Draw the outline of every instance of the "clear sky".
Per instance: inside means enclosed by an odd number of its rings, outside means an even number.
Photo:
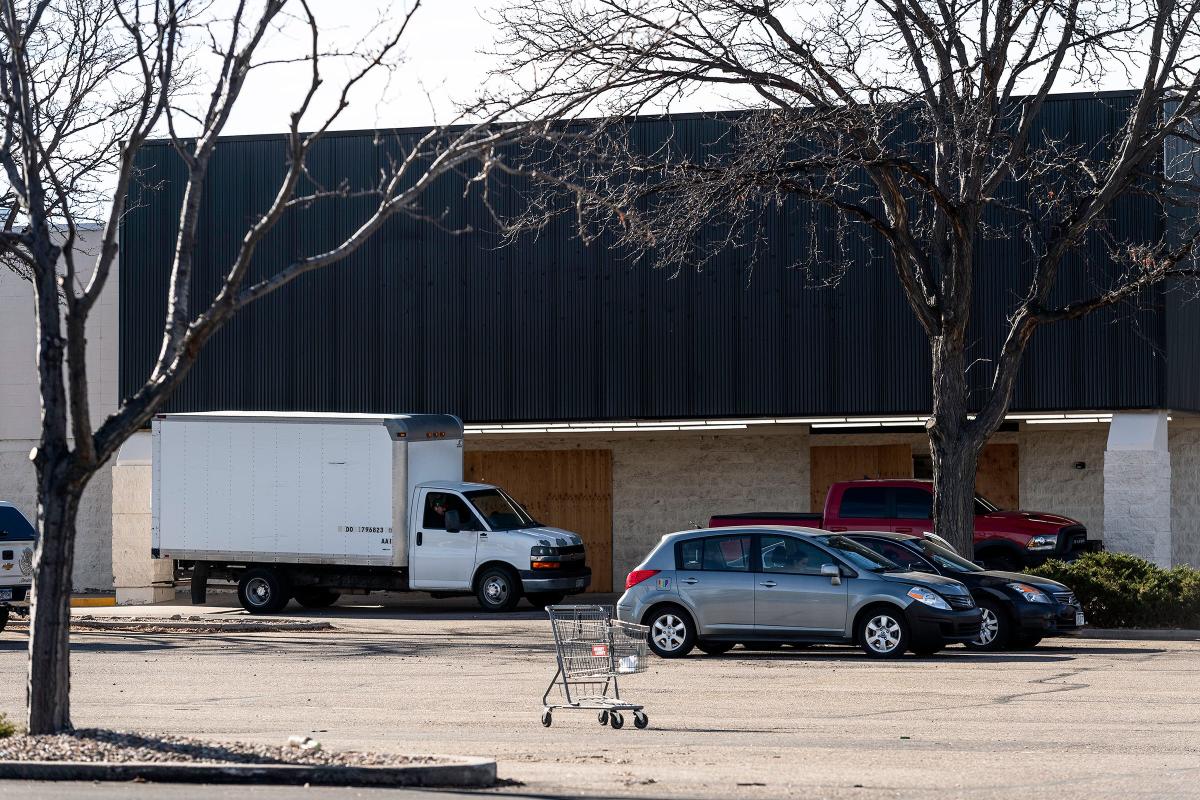
[[[472,100],[485,80],[492,61],[479,53],[492,47],[496,33],[482,16],[500,5],[499,0],[426,0],[418,11],[402,43],[407,61],[386,81],[381,77],[357,88],[336,128],[346,129],[424,125],[443,120],[453,113],[454,101]],[[307,87],[307,66],[266,67],[251,78],[227,130],[229,134],[271,132],[286,129],[288,115]],[[413,0],[309,0],[318,20],[324,45],[345,50],[361,41],[372,42],[399,24]],[[307,31],[295,23],[288,23],[272,37],[269,58],[303,54],[308,46]],[[345,77],[347,64],[329,63],[329,87],[340,86]]]

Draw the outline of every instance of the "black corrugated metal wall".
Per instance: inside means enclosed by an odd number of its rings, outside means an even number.
[[[920,413],[930,408],[927,344],[905,302],[883,247],[859,247],[855,265],[836,289],[816,289],[795,265],[810,242],[802,219],[783,213],[765,221],[770,251],[752,264],[744,252],[731,251],[701,271],[683,270],[677,275],[629,262],[603,246],[583,247],[566,219],[511,246],[502,246],[478,200],[463,201],[458,179],[443,179],[425,204],[432,211],[448,210],[447,227],[471,225],[475,232],[455,235],[407,218],[395,218],[355,255],[339,265],[308,275],[245,311],[214,339],[169,406],[174,410],[241,409],[450,412],[470,421],[502,421]],[[1167,404],[1167,326],[1160,292],[1139,304],[1037,332],[1013,404],[1025,411],[1157,407]],[[121,231],[120,374],[123,393],[140,385],[158,349],[183,171],[177,157],[166,144],[147,146],[141,156],[143,183]],[[268,203],[284,164],[280,137],[233,138],[219,146],[208,181],[196,268],[195,303],[210,298],[248,223]],[[328,202],[289,215],[258,249],[254,274],[266,275],[290,257],[315,252],[350,232],[370,210],[371,199]],[[1006,311],[1024,284],[1023,253],[1017,242],[988,241],[977,276],[973,357],[986,360],[999,351]],[[329,186],[347,178],[355,186],[373,184],[387,149],[412,133],[386,137],[380,149],[369,132],[330,135],[312,155],[312,173]],[[1045,113],[1043,134],[1096,142],[1120,125],[1122,97],[1055,99]],[[637,121],[633,131],[648,147],[670,135],[699,155],[719,138],[725,122],[716,118]],[[1164,225],[1149,202],[1130,199],[1118,204],[1113,230],[1158,236]],[[1105,260],[1103,247],[1096,241],[1062,270],[1058,294],[1065,299],[1087,292],[1093,274],[1078,259]],[[1176,324],[1169,344],[1184,358],[1170,361],[1171,372],[1200,373],[1197,325]],[[1188,388],[1170,393],[1174,408],[1200,408],[1200,397]],[[981,393],[991,380],[984,360],[971,370],[973,389]],[[500,187],[492,202],[515,203],[515,192]]]

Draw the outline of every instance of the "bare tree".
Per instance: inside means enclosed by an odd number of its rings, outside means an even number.
[[[351,93],[373,74],[396,68],[396,54],[420,0],[382,24],[385,32],[376,45],[341,54],[350,76],[332,91],[329,113],[316,113],[330,58],[307,0],[239,0],[221,5],[202,0],[0,0],[0,114],[4,114],[0,158],[5,181],[0,257],[31,279],[36,305],[37,364],[42,408],[40,440],[32,457],[36,469],[39,541],[36,549],[27,695],[29,732],[37,734],[69,730],[69,609],[77,511],[87,483],[131,434],[144,427],[186,375],[208,340],[240,310],[304,274],[345,259],[396,214],[436,222],[440,214],[421,205],[427,188],[440,177],[456,173],[477,185],[497,161],[497,149],[528,134],[535,126],[516,122],[521,101],[476,106],[454,126],[432,129],[411,146],[387,141],[390,157],[375,186],[322,186],[308,174],[305,160],[350,103]],[[119,409],[94,425],[88,399],[87,343],[89,316],[106,286],[118,252],[118,229],[139,174],[135,166],[140,150],[152,136],[168,136],[186,169],[160,352],[143,385],[121,401]],[[304,67],[299,103],[286,122],[284,173],[267,208],[250,222],[214,296],[197,303],[193,290],[193,263],[207,173],[228,122],[253,69],[283,60]],[[352,233],[328,249],[271,266],[265,278],[250,278],[257,247],[289,210],[366,196],[374,199]],[[266,55],[267,41],[284,41],[280,27],[287,15],[307,33],[295,53]],[[79,224],[91,218],[103,225],[90,272],[79,251]]]
[[[966,553],[972,552],[973,488],[978,452],[1006,417],[1023,354],[1037,329],[1136,298],[1143,290],[1174,275],[1191,275],[1188,259],[1197,233],[1190,147],[1200,90],[1196,0],[823,0],[816,3],[767,0],[518,0],[502,13],[508,76],[516,80],[553,70],[557,96],[598,110],[611,121],[576,141],[576,157],[547,160],[544,182],[569,192],[584,235],[613,231],[617,242],[672,268],[697,265],[722,247],[759,247],[754,224],[765,213],[795,213],[849,236],[879,243],[930,345],[933,405],[926,425],[933,457],[935,530]],[[997,238],[1021,242],[1024,255],[1011,268],[1024,288],[1003,311],[1004,346],[983,361],[992,381],[986,395],[968,397],[968,330],[980,251]],[[695,158],[670,143],[650,153],[630,145],[615,115],[667,109],[700,96],[741,110],[707,158]],[[1092,147],[1046,136],[1041,115],[1052,92],[1116,83],[1137,89],[1117,135]],[[1133,192],[1149,198],[1185,232],[1170,240],[1123,237],[1112,223],[1114,203]],[[1054,291],[1060,271],[1071,260],[1091,273],[1091,293],[1065,300]],[[823,254],[826,280],[836,280],[841,266],[837,247]],[[1184,142],[1177,164],[1160,164],[1170,142]],[[534,197],[534,213],[554,213],[556,199]],[[1091,260],[1087,248],[1100,242],[1108,257]]]

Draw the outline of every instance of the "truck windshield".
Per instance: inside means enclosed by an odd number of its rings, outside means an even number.
[[[975,496],[975,513],[978,515],[982,515],[998,511],[1001,509],[989,501],[981,495],[977,494]]]
[[[492,530],[513,530],[538,526],[537,522],[514,500],[498,488],[464,492],[466,496]]]
[[[883,556],[843,536],[834,535],[817,538],[821,543],[834,550],[849,563],[857,568],[873,572],[894,571],[903,571],[900,566]]]

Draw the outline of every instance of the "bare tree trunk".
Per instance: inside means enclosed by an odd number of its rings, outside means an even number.
[[[961,335],[951,334],[932,338],[933,378],[933,413],[927,426],[933,465],[933,531],[948,541],[967,558],[973,557],[974,507],[974,485],[980,444],[968,426],[967,389],[965,373],[965,349]]]
[[[71,730],[70,699],[69,633],[75,529],[82,487],[73,487],[55,475],[63,464],[44,465],[39,471],[47,477],[39,476],[39,540],[31,612],[27,685],[28,731],[32,734],[53,734]]]

